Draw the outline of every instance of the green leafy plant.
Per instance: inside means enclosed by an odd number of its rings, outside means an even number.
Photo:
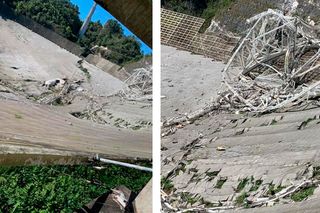
[[[39,0],[15,0],[14,3],[16,12],[19,14],[25,15],[42,25],[55,31],[68,39],[72,41],[77,41],[78,32],[82,24],[78,15],[80,10],[68,0],[45,0],[47,1]]]
[[[255,181],[254,182],[254,183],[250,189],[249,191],[257,191],[261,185],[263,181],[261,180],[257,180]]]
[[[215,188],[221,189],[223,185],[227,180],[227,178],[224,178],[220,177],[220,178],[217,182],[215,186]]]
[[[143,56],[140,47],[140,43],[134,37],[130,36],[125,36],[122,29],[120,23],[114,20],[108,20],[106,24],[103,26],[98,22],[90,23],[89,27],[87,31],[83,37],[79,39],[78,43],[86,49],[86,54],[90,53],[90,49],[95,45],[100,46],[107,47],[108,51],[105,53],[99,55],[110,61],[120,65],[123,65],[130,62],[140,60]]]
[[[134,192],[138,193],[151,178],[151,174],[132,169],[110,165],[102,170],[97,170],[90,166],[39,166],[17,167],[0,167],[0,212],[72,212],[99,196],[120,185],[124,185]]]
[[[279,186],[277,187],[273,184],[272,183],[269,187],[267,194],[272,196],[279,192],[286,187],[282,186]]]
[[[246,204],[246,202],[245,201],[248,196],[248,194],[244,192],[242,193],[236,198],[235,203],[240,206]]]
[[[299,202],[304,200],[310,196],[313,195],[314,191],[316,187],[314,186],[310,186],[306,188],[304,188],[296,192],[291,195],[291,199],[296,202]]]
[[[121,65],[140,60],[143,56],[140,43],[137,41],[136,37],[125,35],[119,22],[115,20],[108,20],[104,26],[99,22],[90,22],[87,30],[84,36],[80,38],[78,34],[81,27],[82,23],[79,17],[79,8],[69,0],[5,0],[6,4],[15,9],[16,14],[25,15],[41,25],[54,31],[66,38],[74,42],[77,42],[84,50],[83,55],[86,56],[91,53],[90,49],[95,46],[100,46],[107,47],[108,50],[106,54],[102,54],[102,57],[114,63]]]
[[[239,183],[237,187],[236,192],[239,192],[245,187],[249,180],[248,178],[243,178],[245,179],[242,179]]]
[[[174,186],[171,180],[163,177],[161,180],[161,184],[162,188],[164,191],[169,193],[170,192],[174,189]]]

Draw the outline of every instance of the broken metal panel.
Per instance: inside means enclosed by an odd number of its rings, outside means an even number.
[[[178,47],[182,47],[190,45],[193,39],[198,33],[205,20],[201,18],[191,16],[164,9],[161,9],[161,42],[170,46]]]
[[[191,52],[194,52],[203,55],[207,57],[212,58],[217,61],[227,61],[227,60],[231,55],[234,48],[236,44],[235,40],[231,38],[225,39],[221,36],[215,33],[207,33],[201,34],[199,33],[198,35],[193,38],[192,45],[189,47]]]
[[[199,32],[205,21],[205,19],[171,11],[166,9],[161,9],[161,42],[162,44],[178,48],[189,51],[194,53],[203,55],[214,59],[218,61],[226,61],[230,56],[234,47],[238,41],[238,38],[226,32],[222,32],[222,28],[216,28],[210,29],[205,33],[201,33]]]
[[[234,107],[246,111],[262,112],[271,111],[299,104],[303,101],[319,95],[318,91],[320,83],[316,77],[320,67],[319,63],[320,53],[320,45],[315,29],[310,26],[298,17],[285,16],[280,11],[268,10],[249,19],[248,22],[253,24],[246,35],[241,41],[224,69],[223,76],[224,83],[228,92],[223,94],[223,103],[229,102]]]
[[[133,70],[131,76],[130,76],[124,81],[127,85],[117,94],[124,99],[126,99],[132,101],[140,101],[144,102],[145,101],[149,102],[152,101],[152,66],[146,64],[144,68],[138,68]]]
[[[252,25],[244,39],[240,41],[235,52],[223,74],[226,88],[220,95],[222,99],[198,110],[163,122],[162,157],[162,174],[170,187],[163,185],[162,200],[164,212],[185,212],[192,211],[215,212],[221,210],[232,209],[236,210],[247,207],[271,206],[276,204],[293,203],[292,195],[297,192],[301,192],[309,187],[319,187],[319,182],[317,178],[319,157],[317,137],[318,137],[317,125],[319,124],[319,108],[297,112],[275,113],[254,117],[257,113],[241,113],[237,111],[255,111],[246,102],[263,110],[254,112],[270,112],[273,107],[286,108],[294,105],[303,106],[310,97],[318,95],[319,50],[319,43],[316,34],[312,28],[297,18],[286,16],[277,11],[267,11],[251,19]],[[265,96],[282,101],[274,105],[268,100],[266,107],[260,106],[258,101],[263,100]],[[226,116],[225,111],[233,112]],[[268,192],[277,189],[273,194]],[[290,98],[298,98],[295,102]],[[285,92],[279,94],[275,91]],[[252,212],[259,211],[255,208]]]
[[[118,20],[129,29],[138,37],[143,41],[150,47],[152,47],[152,0],[129,0],[131,1],[125,0],[95,0],[95,1],[114,16]]]

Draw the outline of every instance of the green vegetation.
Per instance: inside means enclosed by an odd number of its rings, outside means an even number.
[[[241,192],[249,182],[250,186],[251,184],[250,190],[249,188],[249,192],[252,192],[258,190],[258,189],[261,185],[263,181],[259,179],[260,180],[254,180],[254,178],[252,175],[249,179],[248,177],[241,180],[238,185],[236,189],[236,192]],[[272,187],[274,187],[273,185]]]
[[[220,12],[222,10],[230,6],[235,0],[161,0],[162,7],[178,12],[195,16],[202,17],[206,19],[210,19]]]
[[[102,170],[97,170],[90,166],[40,166],[18,167],[0,167],[0,212],[72,212],[97,197],[120,185],[124,185],[135,192],[139,192],[151,178],[151,173],[147,173],[132,169],[110,165]]]
[[[208,171],[205,173],[208,178],[209,176],[208,181],[211,181],[219,174],[220,170],[219,171],[215,171],[211,172]]]
[[[79,67],[82,72],[83,72],[87,79],[88,80],[92,79],[91,78],[91,76],[87,68],[84,68],[81,64]]]
[[[283,186],[279,186],[277,187],[276,188],[274,184],[271,184],[268,190],[267,194],[272,196],[279,192],[286,187]]]
[[[263,181],[261,180],[256,180],[253,185],[250,189],[249,191],[257,191],[261,185]]]
[[[194,173],[189,181],[189,183],[196,183],[196,184],[202,180],[200,179],[202,179],[198,173]]]
[[[242,191],[248,182],[250,180],[247,178],[243,178],[245,179],[242,179],[239,183],[237,187],[236,192],[238,192]]]
[[[304,200],[310,196],[313,195],[314,189],[315,191],[316,186],[309,186],[309,187],[301,189],[301,190],[296,192],[291,195],[291,199],[296,202],[299,202]]]
[[[18,119],[22,119],[23,117],[19,114],[15,114],[15,118]]]
[[[161,180],[161,184],[162,188],[165,192],[170,193],[174,188],[174,186],[171,180],[163,177]]]
[[[242,193],[236,198],[235,203],[240,206],[244,204],[245,204],[245,200],[248,196],[248,194],[244,192]]]
[[[220,177],[220,178],[217,182],[215,186],[215,188],[221,189],[223,185],[227,180],[227,178],[224,178]]]
[[[180,174],[181,171],[182,173],[186,172],[186,164],[184,162],[180,162],[174,172],[174,175],[177,176]]]
[[[210,19],[218,14],[220,14],[221,11],[229,7],[235,0],[210,0],[212,1],[208,1],[208,6],[203,12],[202,17],[206,19]]]
[[[108,20],[104,27],[98,22],[90,24],[88,29],[83,38],[79,39],[79,44],[85,48],[85,53],[89,53],[90,49],[95,45],[107,47],[109,51],[101,55],[105,58],[117,64],[123,65],[124,64],[132,61],[136,61],[142,58],[142,54],[140,49],[140,45],[133,36],[125,36],[122,29],[120,25],[117,21],[113,20]]]
[[[271,123],[270,124],[270,125],[274,125],[277,124],[277,120],[276,119],[272,119]]]
[[[140,49],[140,43],[132,36],[125,36],[121,25],[116,20],[108,20],[104,26],[99,22],[91,22],[87,31],[83,37],[79,38],[78,33],[81,27],[82,23],[79,17],[79,8],[71,3],[70,0],[49,0],[45,1],[41,0],[5,0],[5,2],[15,10],[17,14],[22,14],[32,19],[42,25],[56,32],[66,38],[74,42],[77,42],[84,50],[84,56],[88,55],[92,47],[97,45],[100,46],[107,47],[108,51],[101,56],[117,64],[121,65],[141,59],[143,55]]]
[[[25,1],[17,0],[12,0],[14,6],[17,13],[20,14],[25,15],[29,17],[40,24],[55,31],[68,39],[72,41],[77,41],[77,34],[82,24],[78,16],[79,12],[77,7],[75,5],[71,4],[69,0],[49,0],[45,1],[41,0],[23,0]]]
[[[188,192],[182,192],[181,194],[180,192],[181,201],[191,205],[195,204],[196,202],[201,200],[201,197],[198,195],[194,195]]]
[[[163,7],[172,10],[182,13],[191,15],[196,16],[202,17],[206,19],[210,19],[223,9],[224,9],[230,6],[235,0],[162,0],[161,3]]]
[[[316,179],[320,179],[320,167],[319,166],[315,166],[313,169],[313,176],[312,177]]]
[[[61,97],[59,97],[55,99],[51,104],[55,106],[63,106],[64,104],[64,102]]]
[[[134,126],[132,126],[131,129],[136,131],[141,129],[142,127],[143,126],[136,125]]]
[[[309,118],[301,123],[298,128],[298,130],[302,130],[307,127],[307,126],[311,121],[316,120],[317,117],[315,115],[313,118]]]
[[[182,13],[191,15],[196,16],[201,16],[203,12],[207,7],[208,3],[208,0],[161,0],[161,3],[162,7],[172,10]]]
[[[254,0],[256,1],[248,0],[199,0],[201,1],[193,0],[161,0],[162,7],[179,12],[187,14],[204,18],[206,21],[203,27],[205,28],[208,27],[212,18],[220,22],[220,25],[225,27],[228,30],[233,32],[240,33],[245,30],[247,25],[246,20],[254,15],[266,10],[269,8],[281,8],[281,3],[276,0]]]

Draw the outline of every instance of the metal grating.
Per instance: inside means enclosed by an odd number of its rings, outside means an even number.
[[[161,39],[163,43],[171,46],[178,47],[183,47],[190,44],[193,39],[193,37],[197,35],[199,31],[205,20],[200,18],[195,17],[179,13],[164,9],[162,9],[161,14]]]
[[[201,28],[205,21],[204,19],[168,10],[161,8],[161,42],[162,44],[174,47],[192,52],[198,54],[204,55],[219,61],[226,61],[230,56],[234,47],[237,45],[238,39],[233,37],[229,37],[220,33],[199,33],[200,28]]]

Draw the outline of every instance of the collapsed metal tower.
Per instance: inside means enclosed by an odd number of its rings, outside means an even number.
[[[220,94],[219,102],[225,105],[229,103],[231,107],[239,110],[259,112],[273,111],[282,108],[286,108],[300,104],[311,98],[317,97],[320,93],[320,79],[317,74],[319,70],[320,66],[319,60],[320,56],[320,41],[317,37],[317,33],[314,27],[310,26],[301,19],[296,17],[286,16],[279,11],[273,10],[268,10],[247,20],[252,26],[246,35],[239,43],[237,47],[223,71],[223,84],[227,89]]]

